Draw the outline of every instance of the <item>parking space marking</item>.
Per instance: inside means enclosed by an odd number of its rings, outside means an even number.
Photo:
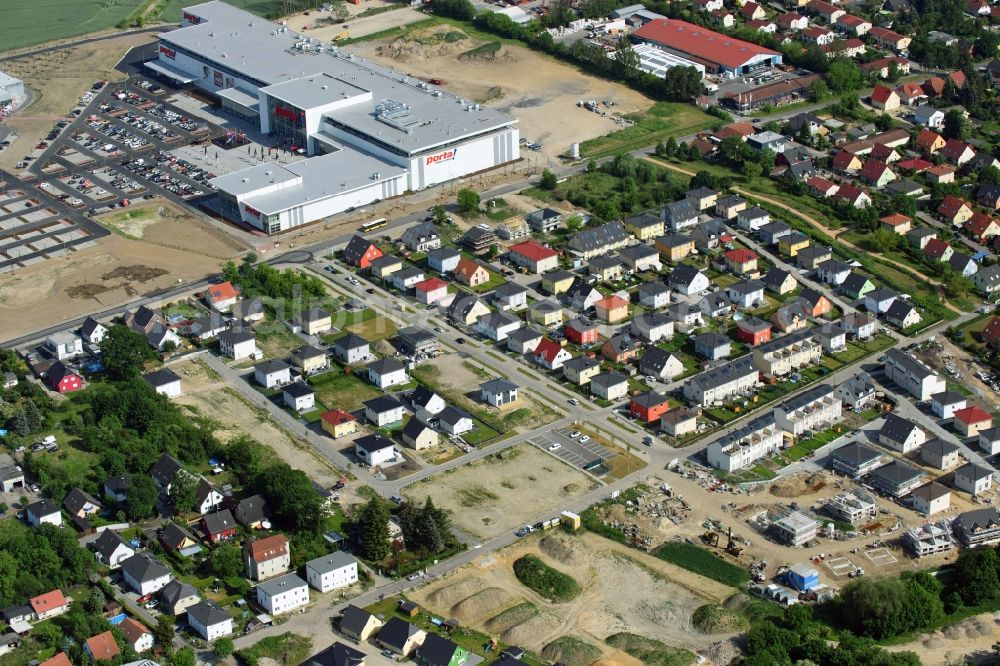
[[[835,576],[842,576],[847,574],[854,570],[856,567],[852,561],[845,557],[841,557],[837,558],[831,559],[825,561],[826,566],[828,567]]]

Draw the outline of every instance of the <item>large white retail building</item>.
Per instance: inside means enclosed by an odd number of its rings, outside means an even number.
[[[373,202],[494,168],[519,159],[519,137],[516,119],[355,55],[342,48],[308,37],[217,0],[183,9],[181,28],[159,35],[159,56],[145,66],[179,83],[191,84],[217,96],[226,111],[258,126],[279,145],[304,151],[313,158],[289,165],[265,164],[212,180],[220,192],[220,209],[226,217],[275,233]]]

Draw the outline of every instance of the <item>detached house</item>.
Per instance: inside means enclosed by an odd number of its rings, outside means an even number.
[[[236,521],[232,513],[228,508],[221,511],[203,516],[200,524],[204,533],[210,542],[215,543],[223,541],[227,541],[236,537]]]
[[[290,565],[290,553],[288,540],[282,533],[261,539],[248,541],[244,545],[242,551],[245,575],[251,580],[258,581],[288,572]]]
[[[69,610],[69,602],[63,594],[61,590],[57,588],[46,593],[32,598],[28,601],[34,616],[40,621],[45,620],[62,614]]]
[[[169,569],[148,553],[139,553],[127,559],[122,562],[123,578],[127,585],[141,597],[158,591],[167,585],[174,578]]]
[[[684,366],[681,360],[674,355],[657,347],[648,347],[639,362],[639,372],[644,375],[654,377],[659,380],[669,382],[684,373]]]
[[[374,260],[379,258],[384,255],[379,248],[372,242],[360,236],[354,235],[349,241],[343,252],[344,259],[347,263],[360,269],[365,269],[369,268]]]
[[[203,601],[187,608],[187,622],[205,641],[211,641],[221,637],[228,636],[233,633],[233,618],[213,601]]]
[[[489,271],[476,261],[463,257],[459,261],[454,271],[455,279],[459,282],[466,285],[474,287],[485,283],[489,281],[490,277]]]
[[[973,211],[971,206],[963,200],[953,195],[946,195],[942,200],[937,209],[938,215],[955,226],[960,226],[972,217]]]
[[[370,382],[379,388],[383,390],[392,386],[407,383],[410,379],[405,367],[400,363],[394,359],[386,357],[376,361],[367,367],[367,375]]]

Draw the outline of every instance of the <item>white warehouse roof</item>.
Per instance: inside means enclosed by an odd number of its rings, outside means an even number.
[[[659,77],[665,77],[666,72],[676,66],[693,67],[698,70],[703,78],[706,73],[705,65],[674,55],[648,42],[631,45],[639,60],[639,69]],[[610,52],[609,57],[614,58],[615,52]]]

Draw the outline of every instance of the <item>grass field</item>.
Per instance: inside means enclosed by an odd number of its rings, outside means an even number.
[[[661,641],[630,633],[620,633],[612,635],[605,639],[606,643],[612,647],[620,649],[648,666],[683,666],[694,663],[696,659],[695,655],[687,650],[670,646]]]
[[[308,380],[316,392],[317,401],[328,409],[342,409],[346,411],[352,411],[358,408],[365,401],[381,395],[379,391],[356,375],[339,374],[334,371],[313,377]]]
[[[580,147],[582,157],[599,157],[638,149],[665,140],[671,136],[678,138],[709,128],[720,121],[690,105],[667,102],[658,102],[645,113],[627,116],[636,123],[631,127],[583,142]]]
[[[0,24],[0,51],[6,51],[81,35],[109,28],[129,16],[144,0],[4,0],[2,4],[2,20]]]
[[[671,542],[666,544],[654,554],[659,558],[693,572],[721,583],[737,587],[744,586],[749,579],[749,574],[743,569],[721,559],[708,550],[695,545],[683,542]]]

